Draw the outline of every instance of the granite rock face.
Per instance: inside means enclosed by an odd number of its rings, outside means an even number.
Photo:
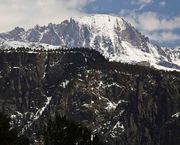
[[[81,48],[83,49],[76,49],[49,51],[36,51],[32,52],[24,51],[0,51],[0,110],[4,111],[10,115],[12,119],[11,126],[19,128],[19,133],[28,135],[31,140],[38,140],[46,126],[49,119],[54,118],[55,114],[66,117],[71,120],[79,122],[88,127],[94,134],[98,134],[101,140],[108,145],[178,145],[180,138],[180,119],[180,77],[179,73],[173,72],[170,73],[151,69],[147,67],[124,64],[113,62],[109,62],[98,52],[92,50]]]

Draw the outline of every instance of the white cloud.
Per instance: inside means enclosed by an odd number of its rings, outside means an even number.
[[[150,40],[153,40],[161,42],[173,42],[179,40],[180,40],[180,35],[175,33],[176,29],[180,29],[180,16],[176,16],[169,18],[164,17],[166,16],[162,16],[157,13],[153,12],[147,12],[139,13],[132,10],[130,11],[126,10],[122,10],[120,13],[124,18],[126,20],[136,28],[142,32],[142,33],[150,38]]]
[[[139,14],[140,13],[136,13],[132,12],[134,13],[127,13],[123,15],[125,18],[126,19],[136,27],[143,30],[149,31],[166,30],[171,30],[180,29],[180,16],[176,16],[171,18],[168,18],[161,16],[154,12],[146,12]],[[121,13],[122,15],[122,12]]]
[[[131,4],[140,5],[144,4],[148,4],[154,1],[152,0],[132,0],[131,3]]]
[[[170,31],[166,32],[160,32],[146,33],[147,36],[152,40],[162,42],[166,42],[170,43],[175,41],[180,40],[180,35],[177,34]]]
[[[160,6],[164,7],[166,5],[166,1],[160,1],[159,4]]]
[[[135,5],[139,7],[134,9],[132,11],[136,12],[141,10],[149,4],[153,2],[153,0],[132,0],[130,1],[132,5]]]
[[[64,19],[75,16],[82,15],[83,15],[82,8],[87,4],[95,0],[1,0],[0,9],[0,16],[1,20],[0,27],[0,31],[6,31],[11,29],[16,26],[28,27],[32,27],[32,26],[37,24],[44,25],[50,22],[57,23],[61,22]]]

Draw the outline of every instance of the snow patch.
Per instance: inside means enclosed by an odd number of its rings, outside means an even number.
[[[119,121],[118,121],[113,128],[114,129],[121,128],[124,133],[125,128],[124,130],[124,125]]]
[[[27,122],[27,124],[23,127],[21,132],[19,133],[21,134],[25,133],[23,132],[25,131],[30,127],[32,126],[33,122],[37,120],[38,118],[39,120],[39,118],[43,113],[49,104],[52,98],[53,97],[47,97],[47,101],[44,106],[45,107],[43,107],[37,111],[33,117],[32,118],[31,116],[32,120]]]
[[[52,98],[53,97],[47,97],[47,101],[44,107],[43,107],[37,112],[36,112],[35,116],[34,121],[38,119],[42,114],[45,110],[49,104]]]
[[[15,50],[18,48],[28,48],[32,49],[27,52],[31,53],[35,53],[36,52],[31,50],[47,50],[45,51],[50,50],[54,50],[62,48],[63,47],[51,45],[43,43],[36,42],[38,43],[31,42],[27,42],[11,41],[3,41],[1,42],[0,43],[0,48],[4,50],[16,49]]]
[[[116,109],[119,104],[123,103],[127,103],[127,101],[123,100],[119,100],[118,103],[112,102],[114,101],[110,101],[110,100],[106,98],[106,99],[108,102],[107,103],[107,107],[105,109],[109,111],[114,110]]]
[[[66,88],[66,87],[69,83],[71,81],[68,80],[63,81],[60,85],[61,86],[64,88]]]
[[[180,112],[178,112],[176,113],[171,116],[172,118],[176,118],[180,117]]]

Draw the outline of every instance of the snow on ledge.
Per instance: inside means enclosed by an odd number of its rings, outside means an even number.
[[[176,118],[180,117],[180,112],[178,112],[176,113],[171,116],[172,118]]]

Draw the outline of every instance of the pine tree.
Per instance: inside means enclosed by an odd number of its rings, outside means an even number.
[[[57,116],[55,119],[55,121],[49,121],[46,133],[45,134],[45,145],[100,145],[100,143],[98,138],[95,134],[93,137],[93,139],[92,140],[91,133],[88,129],[84,127],[79,124],[77,124],[68,120],[64,117],[62,118]]]
[[[0,145],[28,145],[30,144],[28,138],[24,136],[22,136],[18,137],[18,131],[17,133],[16,129],[11,128],[10,124],[11,120],[11,119],[6,116],[8,115],[6,115],[2,112],[0,112]]]
[[[7,117],[4,113],[0,112],[0,144],[5,145],[14,145],[15,141],[16,143],[17,135],[17,131],[16,133],[15,129],[11,129],[10,124],[10,120],[11,122],[10,118]]]

